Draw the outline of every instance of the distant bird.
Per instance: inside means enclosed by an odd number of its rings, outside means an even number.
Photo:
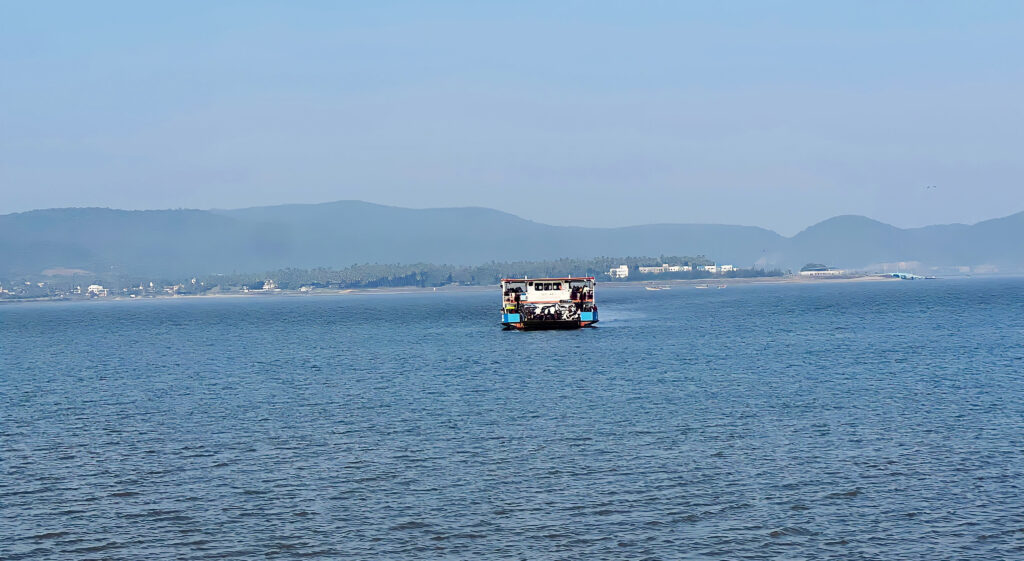
[[[938,188],[934,185],[927,185],[929,186],[925,186],[926,191],[927,190],[935,189]]]

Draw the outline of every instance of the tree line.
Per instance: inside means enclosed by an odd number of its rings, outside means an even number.
[[[272,280],[278,289],[295,290],[303,287],[345,289],[399,287],[436,287],[454,284],[465,285],[496,285],[502,278],[592,276],[603,282],[685,279],[782,276],[781,270],[739,269],[716,275],[697,269],[703,265],[711,265],[713,261],[704,256],[661,256],[656,258],[643,256],[623,257],[569,258],[541,261],[492,262],[474,265],[432,264],[428,263],[396,264],[363,263],[341,268],[284,269],[255,273],[207,275],[199,274],[173,278],[111,273],[83,273],[62,277],[43,277],[3,283],[6,287],[17,287],[18,296],[34,297],[71,292],[76,286],[103,285],[112,295],[126,292],[144,294],[165,292],[164,287],[173,287],[176,294],[198,294],[214,291],[261,290],[266,280]],[[639,266],[659,266],[663,264],[689,266],[694,270],[640,275]],[[629,266],[630,274],[626,279],[611,278],[606,272],[621,265]],[[35,281],[45,281],[41,287]]]
[[[424,263],[406,264],[358,264],[343,268],[289,269],[270,271],[260,275],[227,275],[204,279],[207,285],[211,283],[230,286],[261,287],[264,280],[271,279],[281,289],[296,289],[306,286],[317,288],[435,287],[453,284],[468,285],[482,285],[497,284],[501,278],[587,276],[595,277],[604,282],[651,280],[782,276],[782,270],[738,269],[717,275],[696,268],[714,262],[703,256],[661,256],[657,258],[647,257],[600,257],[588,259],[565,258],[556,260],[536,261],[495,262],[476,265],[441,265]],[[642,275],[637,272],[639,266],[657,266],[666,263],[670,265],[689,265],[695,270]],[[627,279],[615,279],[607,275],[608,270],[626,264],[631,271]]]

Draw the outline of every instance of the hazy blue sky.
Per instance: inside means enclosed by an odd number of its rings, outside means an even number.
[[[229,207],[352,199],[415,207],[480,205],[555,224],[618,225],[654,222],[708,222],[762,225],[789,235],[832,214],[863,214],[901,226],[973,221],[1024,211],[1024,2],[750,2],[581,2],[493,3],[279,2],[57,3],[12,1],[0,3],[0,213],[55,206],[108,206],[124,208]]]

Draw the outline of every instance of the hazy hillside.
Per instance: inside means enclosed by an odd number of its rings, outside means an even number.
[[[844,266],[858,266],[873,263],[913,260],[914,251],[908,248],[904,230],[861,216],[846,215],[831,218],[810,227],[793,237],[786,252],[786,256],[814,256],[813,261]]]
[[[776,246],[783,238],[768,230],[750,227],[713,225],[652,225],[610,229],[549,226],[529,221],[507,213],[485,208],[456,208],[416,210],[382,206],[356,201],[344,201],[317,205],[292,205],[224,211],[220,214],[250,223],[287,225],[296,260],[303,266],[340,265],[355,262],[404,262],[423,261],[440,263],[471,264],[495,260],[526,260],[617,255],[701,254],[752,263],[763,247]]]
[[[242,270],[288,259],[288,248],[282,247],[276,238],[252,224],[204,211],[189,210],[129,211],[91,208],[43,210],[0,216],[0,274],[38,273],[43,270],[56,267],[85,269],[95,271],[115,269],[127,272],[179,274],[185,272],[214,270],[220,262]]]
[[[406,209],[353,201],[310,205],[290,205],[218,211],[183,210],[129,211],[93,208],[43,210],[0,216],[0,277],[39,273],[50,268],[67,268],[145,274],[172,274],[249,272],[288,267],[341,267],[356,263],[432,262],[457,264],[615,255],[704,254],[725,264],[793,268],[814,260],[848,268],[884,262],[918,261],[937,266],[993,264],[1007,270],[1024,270],[1024,213],[972,225],[949,225],[904,230],[856,215],[831,218],[788,238],[766,229],[743,226],[681,224],[663,224],[616,228],[559,227],[536,223],[502,212],[486,208]]]
[[[860,216],[840,216],[816,224],[794,236],[786,254],[790,261],[813,257],[817,260],[848,267],[859,267],[871,264],[916,261],[927,265],[944,267],[992,265],[1006,271],[1024,271],[1024,245],[1020,241],[1024,235],[1024,211],[1007,217],[981,222],[971,226],[960,224],[930,226],[921,228],[902,229]]]

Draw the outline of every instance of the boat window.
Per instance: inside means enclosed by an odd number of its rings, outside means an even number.
[[[561,290],[561,283],[555,283],[554,286],[553,290]]]

